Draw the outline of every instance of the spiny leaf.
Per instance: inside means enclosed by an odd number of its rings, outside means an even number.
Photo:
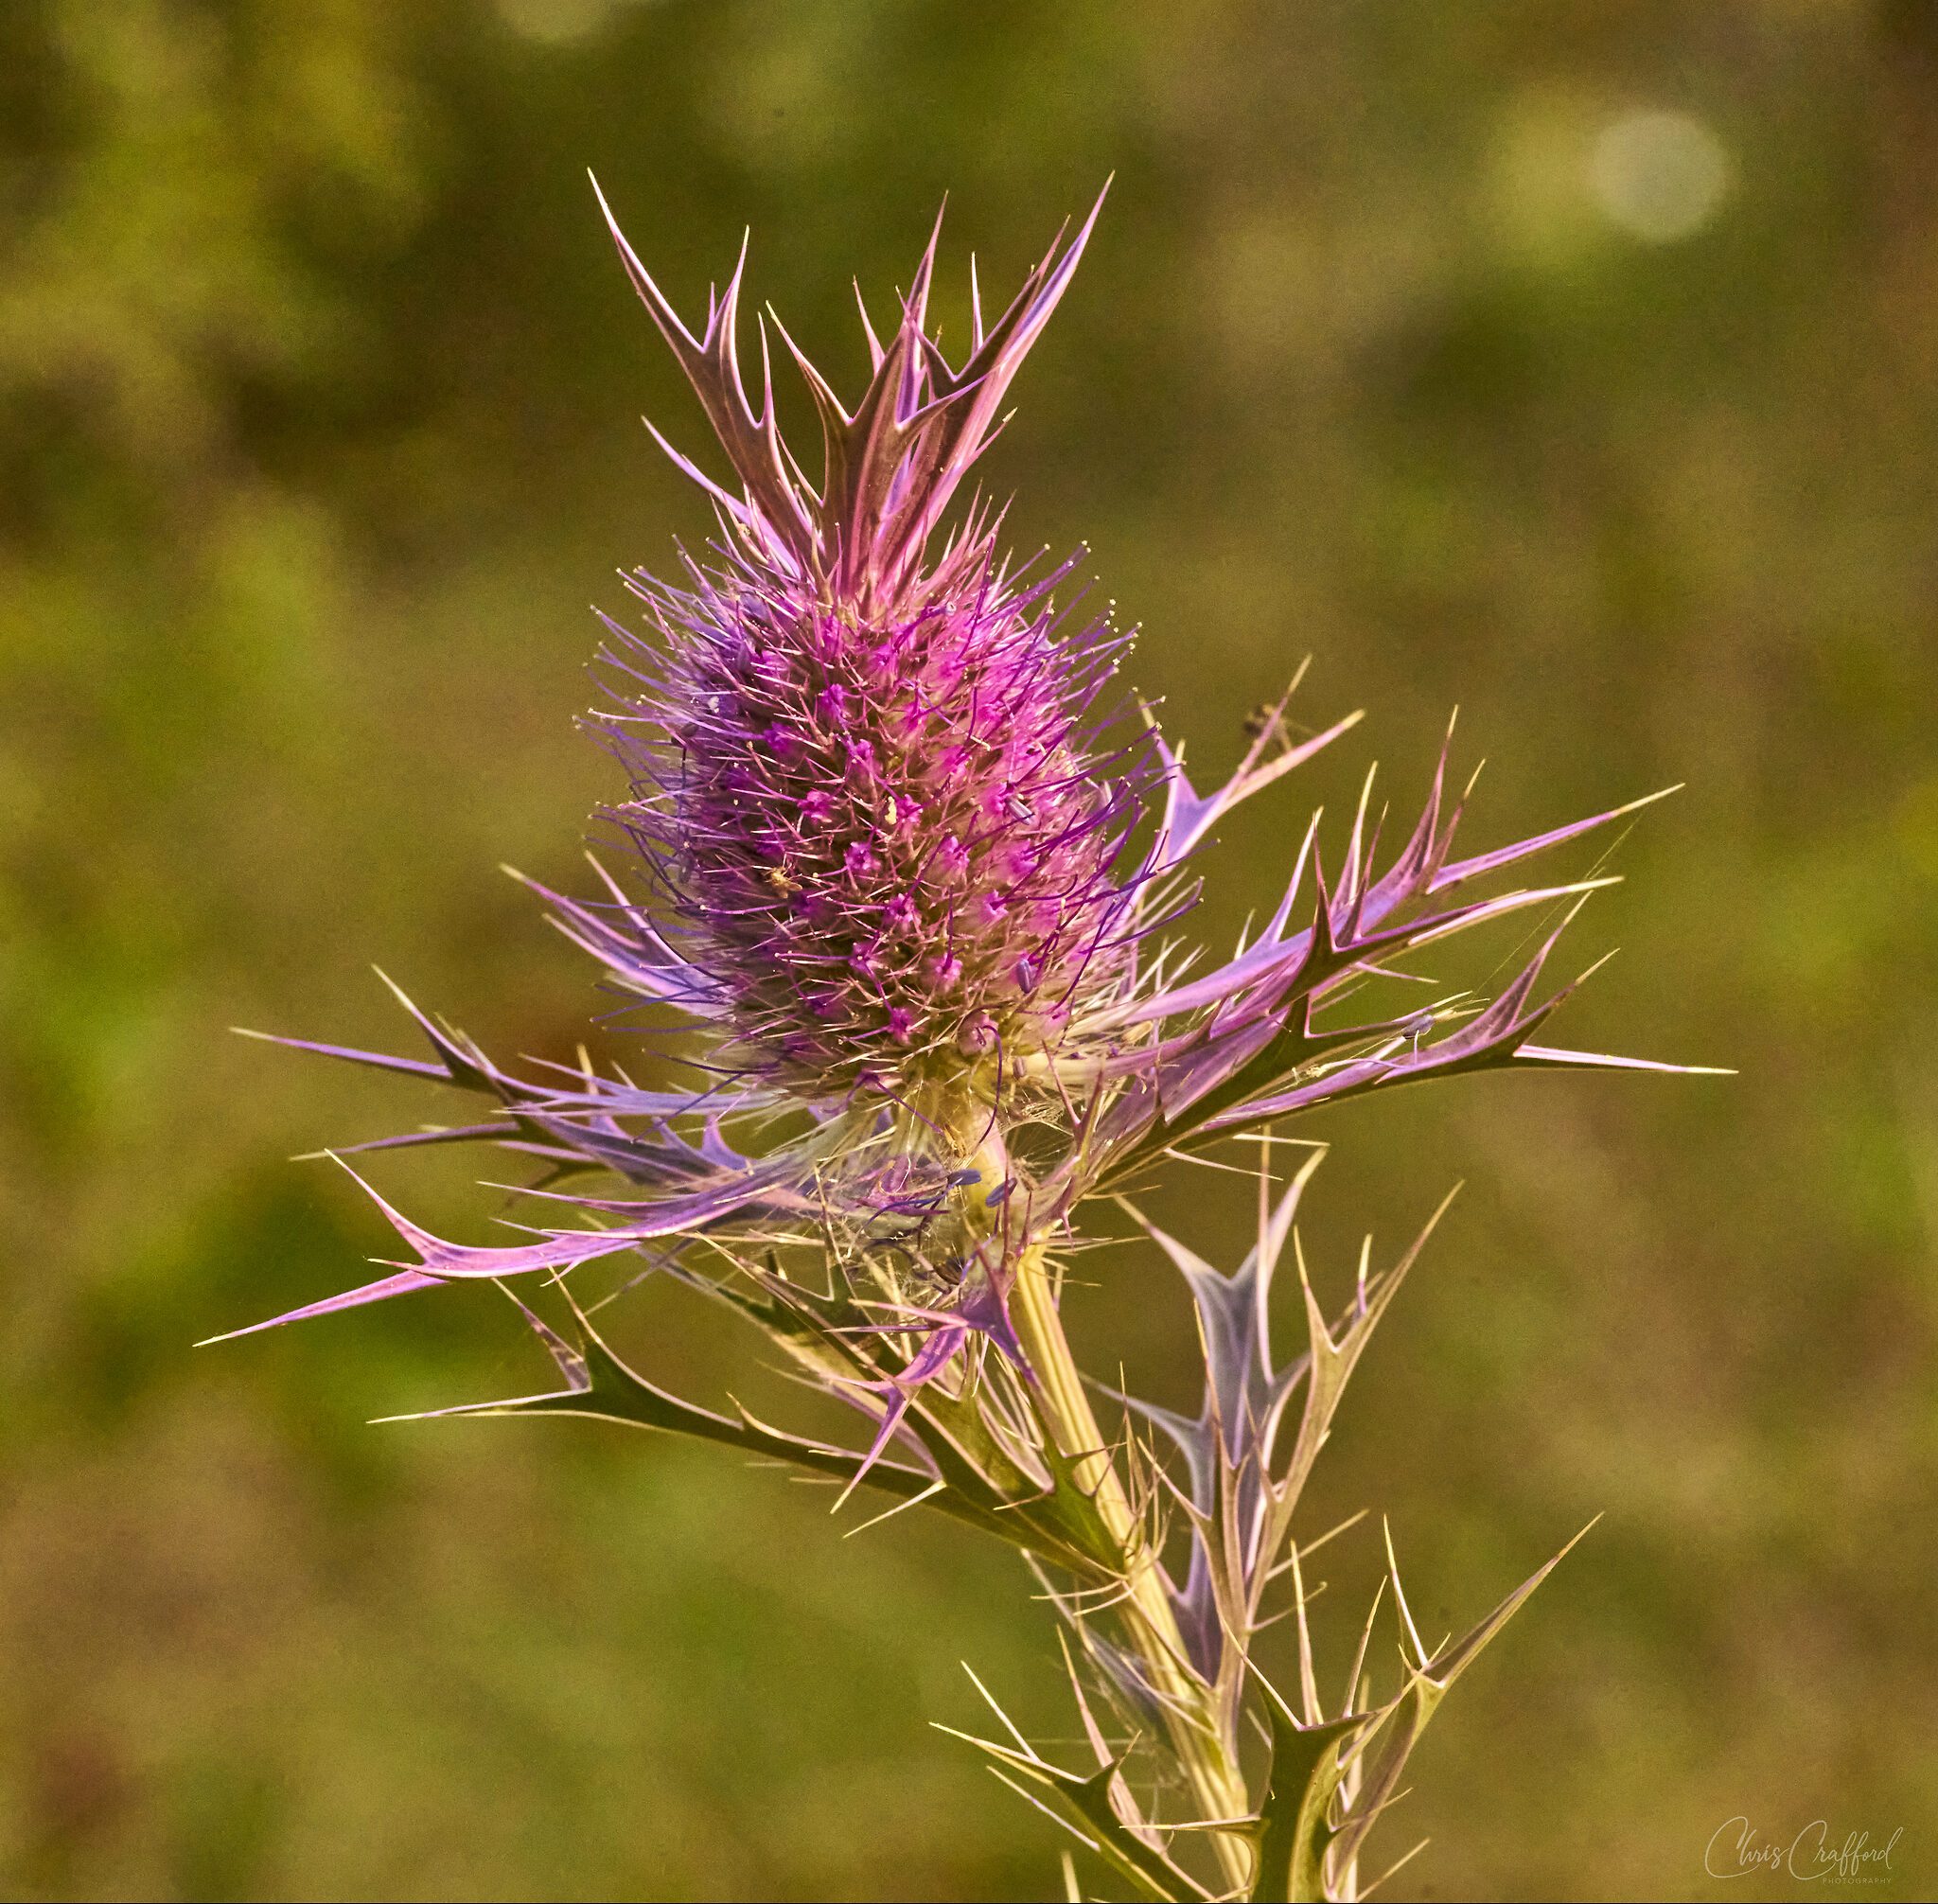
[[[850,1479],[862,1457],[854,1451],[772,1429],[741,1409],[731,1418],[687,1402],[644,1380],[621,1360],[574,1304],[575,1343],[565,1347],[578,1366],[559,1362],[571,1384],[564,1390],[387,1419],[401,1419],[544,1415],[575,1416],[688,1436],[843,1481]],[[936,1490],[937,1474],[881,1460],[869,1469],[864,1485],[912,1505],[917,1499],[1005,1542],[1095,1577],[1102,1570],[1094,1556],[1070,1545],[1055,1525],[1028,1515],[1029,1503],[1007,1502],[960,1455],[940,1477],[948,1485]]]
[[[1067,1772],[1035,1754],[939,1725],[943,1731],[978,1748],[990,1757],[994,1773],[1013,1789],[1048,1814],[1132,1885],[1139,1896],[1158,1904],[1187,1904],[1187,1900],[1207,1900],[1212,1895],[1160,1850],[1133,1832],[1119,1817],[1111,1797],[1111,1787],[1121,1772],[1122,1755],[1087,1776]]]
[[[1331,1420],[1358,1361],[1373,1332],[1458,1190],[1457,1185],[1442,1201],[1400,1261],[1382,1275],[1367,1279],[1363,1273],[1354,1301],[1333,1334],[1311,1287],[1302,1254],[1295,1246],[1311,1345],[1306,1375],[1307,1395],[1292,1454],[1275,1484],[1270,1528],[1260,1556],[1261,1569],[1274,1565],[1297,1501],[1330,1431]]]
[[[1302,1726],[1276,1692],[1267,1701],[1273,1755],[1258,1827],[1258,1853],[1250,1896],[1255,1900],[1280,1900],[1280,1904],[1301,1904],[1325,1898],[1324,1862],[1334,1834],[1329,1815],[1342,1774],[1340,1747],[1366,1722],[1362,1715]]]
[[[1585,1527],[1464,1635],[1446,1644],[1434,1655],[1410,1667],[1401,1692],[1384,1709],[1378,1738],[1351,1810],[1337,1834],[1336,1863],[1343,1867],[1356,1856],[1381,1811],[1393,1798],[1408,1756],[1452,1685],[1589,1529]],[[1404,1628],[1413,1634],[1388,1542],[1389,1575]]]

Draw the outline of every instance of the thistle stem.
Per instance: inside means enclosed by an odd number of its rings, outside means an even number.
[[[1134,1509],[1108,1452],[1066,1335],[1048,1276],[1044,1244],[1034,1243],[1020,1252],[1010,1297],[1012,1322],[1040,1384],[1038,1402],[1063,1453],[1081,1458],[1078,1474],[1125,1559],[1127,1595],[1118,1610],[1127,1636],[1149,1683],[1161,1695],[1172,1751],[1206,1820],[1243,1817],[1251,1809],[1233,1747],[1218,1726],[1211,1692],[1191,1669],[1146,1526]],[[1208,1833],[1226,1879],[1242,1891],[1249,1879],[1251,1860],[1245,1843],[1231,1832]]]

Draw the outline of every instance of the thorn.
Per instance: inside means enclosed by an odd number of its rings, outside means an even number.
[[[1383,1515],[1383,1527],[1391,1580],[1396,1600],[1407,1635],[1411,1639],[1419,1667],[1424,1668],[1432,1660],[1425,1650],[1401,1588],[1391,1535],[1390,1521]]]
[[[1028,1757],[1034,1759],[1037,1755],[1025,1737],[1014,1725],[966,1661],[960,1661],[962,1668],[992,1711],[1014,1739],[1018,1747]]]

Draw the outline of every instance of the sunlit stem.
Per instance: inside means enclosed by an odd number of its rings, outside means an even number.
[[[1010,1317],[1035,1380],[1035,1402],[1060,1452],[1073,1458],[1076,1483],[1089,1494],[1124,1564],[1125,1594],[1115,1609],[1136,1664],[1162,1703],[1168,1742],[1202,1821],[1244,1818],[1250,1808],[1235,1749],[1218,1721],[1221,1701],[1192,1669],[1146,1524],[1134,1508],[1101,1432],[1065,1332],[1049,1274],[1046,1241],[1015,1230],[1026,1198],[1013,1192],[1013,1170],[997,1121],[986,1104],[960,1098],[938,1111],[929,1128],[945,1132],[975,1172],[959,1192],[955,1207],[966,1248],[1002,1265],[1010,1278]],[[1234,1832],[1208,1833],[1229,1884],[1242,1892],[1248,1881],[1251,1860],[1247,1841]]]
[[[1142,1519],[1135,1512],[1103,1439],[1062,1326],[1042,1243],[1020,1252],[1011,1296],[1012,1321],[1040,1384],[1039,1403],[1064,1453],[1084,1456],[1076,1472],[1125,1559],[1127,1595],[1117,1610],[1140,1668],[1165,1703],[1170,1745],[1205,1819],[1241,1818],[1250,1809],[1243,1782],[1217,1722],[1212,1693],[1189,1667],[1181,1634]],[[1242,1886],[1249,1875],[1249,1854],[1242,1841],[1230,1833],[1209,1833],[1227,1878]]]

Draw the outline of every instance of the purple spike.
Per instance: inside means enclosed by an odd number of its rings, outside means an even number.
[[[205,1339],[202,1346],[229,1341],[291,1323],[335,1313],[421,1289],[436,1287],[443,1278],[418,1271],[403,1270],[354,1290],[316,1301],[270,1319]]]
[[[920,1389],[942,1373],[955,1360],[970,1331],[960,1324],[946,1323],[934,1329],[907,1366],[892,1377],[849,1384],[882,1394],[887,1402],[877,1434],[835,1504],[837,1510],[859,1486],[888,1448]]]
[[[401,1074],[420,1077],[439,1082],[451,1082],[445,1066],[288,1036],[237,1028],[239,1035],[280,1046]]]
[[[455,1127],[437,1127],[334,1147],[334,1154],[340,1156],[396,1149],[476,1141],[519,1136],[520,1125],[512,1119]]]
[[[1167,787],[1167,809],[1159,829],[1154,873],[1172,870],[1202,844],[1213,824],[1236,806],[1313,757],[1362,720],[1362,713],[1354,712],[1307,741],[1287,749],[1264,765],[1257,765],[1273,732],[1269,725],[1228,782],[1210,797],[1197,797],[1184,771],[1181,757],[1172,754],[1160,737],[1154,741],[1164,766]]]
[[[1680,790],[1680,785],[1668,787],[1584,820],[1576,821],[1506,847],[1448,865],[1433,877],[1426,890],[1434,895],[1474,878],[1490,873],[1539,852],[1606,825],[1610,821],[1638,811]]]

